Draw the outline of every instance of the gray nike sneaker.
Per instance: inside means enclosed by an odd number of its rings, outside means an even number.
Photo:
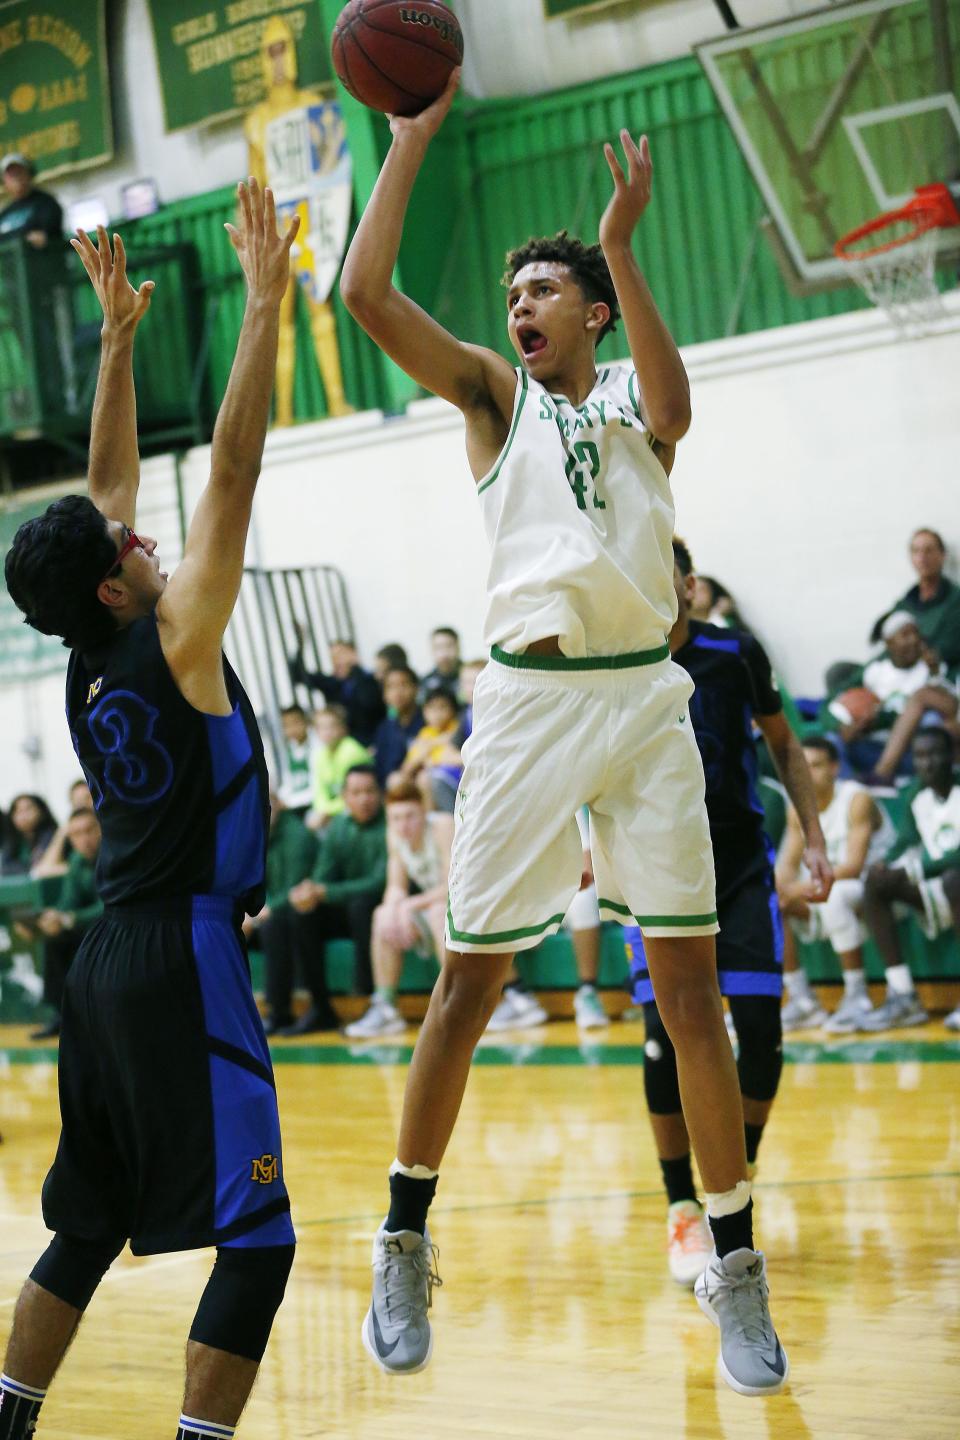
[[[903,994],[888,990],[886,999],[882,1004],[861,1017],[858,1028],[864,1032],[877,1032],[924,1024],[930,1017],[922,1007],[915,991]]]
[[[788,999],[781,1011],[781,1022],[784,1033],[811,1028],[816,1028],[822,1025],[828,1017],[826,1012],[814,995],[810,994]]]
[[[694,1292],[701,1310],[720,1330],[720,1370],[727,1383],[741,1395],[758,1396],[778,1393],[789,1376],[789,1362],[770,1319],[764,1255],[744,1247],[728,1254],[721,1260],[714,1251],[706,1268],[695,1283]]]
[[[873,1010],[868,994],[864,989],[856,993],[844,995],[838,1006],[823,1026],[824,1031],[829,1034],[850,1034],[859,1030],[861,1020]]]
[[[365,1349],[382,1371],[395,1375],[414,1374],[426,1368],[430,1360],[433,1346],[431,1326],[426,1314],[431,1304],[433,1287],[443,1284],[435,1268],[436,1253],[427,1230],[423,1236],[414,1231],[388,1232],[381,1226],[374,1239],[372,1261],[374,1275],[371,1304],[362,1326],[362,1338]]]

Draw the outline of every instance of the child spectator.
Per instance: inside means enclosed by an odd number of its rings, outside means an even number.
[[[41,796],[22,792],[11,801],[9,816],[10,823],[3,852],[0,856],[0,876],[27,875],[41,862],[57,831],[57,823],[46,802]]]
[[[265,995],[267,1007],[264,1029],[268,1035],[283,1031],[293,1024],[292,999],[297,961],[303,969],[304,924],[301,917],[289,904],[289,893],[313,872],[319,848],[317,839],[293,809],[288,809],[277,794],[272,793],[265,881],[266,900],[263,909],[254,917],[247,916],[242,927],[247,938],[258,935],[265,961]],[[313,997],[318,1029],[336,1029],[337,1018],[324,992]]]
[[[952,772],[952,737],[940,726],[920,731],[913,743],[913,761],[916,781],[907,793],[908,803],[900,835],[887,864],[874,865],[866,878],[864,911],[867,927],[882,957],[886,971],[887,995],[884,1003],[860,1019],[859,1029],[872,1032],[920,1024],[929,1018],[920,1004],[909,969],[901,954],[896,929],[897,912],[905,907],[914,912],[928,940],[949,929],[960,935],[960,787]]]
[[[392,667],[385,675],[383,692],[388,709],[387,717],[378,727],[374,740],[375,769],[381,788],[385,787],[390,776],[401,768],[412,740],[416,738],[424,724],[423,715],[417,703],[418,681],[416,674],[408,665]]]
[[[308,821],[312,828],[321,829],[344,810],[342,791],[346,775],[354,766],[370,764],[371,756],[369,751],[348,733],[348,716],[345,707],[332,703],[316,714],[315,729],[318,742],[312,761],[312,809]]]
[[[327,994],[325,970],[325,947],[329,938],[350,936],[355,950],[354,992],[368,996],[373,989],[370,952],[372,917],[385,889],[387,863],[385,821],[380,792],[372,766],[358,765],[349,771],[343,788],[344,812],[333,819],[325,833],[311,876],[292,888],[289,895],[290,903],[299,914],[313,918],[303,952],[303,977],[314,1001],[309,1011],[283,1033],[297,1035],[324,1028],[322,1020]]]
[[[101,842],[100,826],[95,812],[89,808],[77,808],[71,814],[66,826],[70,847],[70,854],[56,906],[43,911],[36,920],[36,928],[43,937],[44,1000],[54,1013],[50,1021],[30,1036],[31,1040],[52,1038],[59,1035],[64,988],[68,971],[84,936],[100,917],[104,909],[96,887],[96,864]]]
[[[802,746],[816,794],[819,817],[835,879],[828,901],[818,902],[813,898],[809,875],[802,863],[804,839],[795,809],[789,808],[786,833],[776,863],[777,894],[782,914],[787,922],[784,928],[784,977],[788,999],[780,1015],[784,1032],[821,1025],[830,1033],[852,1033],[871,1008],[865,978],[862,949],[866,934],[863,923],[864,873],[869,866],[886,855],[894,839],[892,823],[864,786],[853,780],[839,780],[840,757],[836,746],[827,738],[811,737]],[[845,995],[829,1019],[813,992],[796,953],[794,934],[807,941],[827,939],[841,962]]]
[[[828,711],[840,724],[840,735],[848,749],[848,758],[855,769],[870,773],[877,783],[890,783],[899,770],[914,735],[925,715],[932,711],[939,722],[950,728],[956,719],[958,707],[957,693],[940,662],[931,663],[923,654],[923,641],[914,617],[906,611],[895,611],[882,623],[881,634],[885,644],[885,653],[865,665],[859,675],[848,677],[847,689],[865,688],[877,701],[876,709],[854,719],[844,705],[842,694],[831,700]]]
[[[690,609],[691,618],[726,628],[734,628],[749,633],[749,627],[745,625],[734,599],[728,590],[714,578],[706,575],[697,574],[695,584],[694,599]]]
[[[436,777],[452,783],[455,790],[463,766],[445,764],[446,753],[456,734],[459,721],[459,710],[454,692],[441,682],[434,681],[426,689],[422,707],[425,723],[410,746],[400,771],[405,777],[418,780],[427,805],[432,803],[432,784]]]
[[[440,757],[440,764],[432,773],[432,805],[434,810],[454,814],[456,794],[463,765],[461,752],[473,729],[473,702],[476,683],[487,662],[483,658],[463,663],[460,674],[460,691],[464,704],[455,733]]]
[[[387,790],[387,883],[382,902],[373,916],[372,955],[374,991],[370,1006],[361,1018],[345,1028],[345,1034],[352,1039],[376,1038],[401,1032],[407,1027],[395,1004],[405,952],[412,949],[422,956],[442,962],[449,865],[453,831],[452,817],[427,813],[421,793],[413,781],[398,777]]]
[[[315,731],[311,729],[307,712],[296,702],[280,710],[283,735],[282,779],[278,795],[284,809],[304,818],[310,810],[314,795],[313,761],[320,743]]]

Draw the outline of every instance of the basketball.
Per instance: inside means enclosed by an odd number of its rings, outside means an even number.
[[[846,691],[835,697],[829,708],[832,714],[844,724],[850,724],[872,719],[880,707],[880,701],[872,691],[864,687],[856,687]]]
[[[331,47],[334,70],[347,91],[364,105],[389,114],[409,116],[419,113],[442,93],[453,69],[462,63],[464,48],[462,31],[455,15],[442,0],[415,0],[415,4],[395,0],[350,0],[335,25]]]

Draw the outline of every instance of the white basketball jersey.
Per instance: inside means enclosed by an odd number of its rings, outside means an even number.
[[[915,795],[911,803],[914,820],[925,850],[932,859],[940,859],[945,855],[960,848],[960,784],[955,784],[946,798],[942,799],[930,788],[924,788]]]
[[[561,650],[569,658],[620,654],[662,647],[678,613],[672,579],[674,510],[668,477],[651,448],[653,439],[641,419],[637,376],[633,366],[601,367],[594,390],[579,408],[550,393],[519,368],[512,424],[503,452],[477,489],[491,552],[485,640],[515,654],[545,637],[558,636]]]
[[[827,856],[833,866],[842,864],[846,858],[850,824],[850,809],[855,796],[866,791],[866,787],[854,780],[837,780],[833,797],[825,810],[819,812],[819,818],[825,841]],[[864,868],[882,859],[890,849],[895,839],[895,830],[885,810],[877,804],[882,823],[872,836]]]

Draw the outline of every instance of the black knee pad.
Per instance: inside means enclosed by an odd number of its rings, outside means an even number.
[[[679,1087],[675,1049],[666,1030],[655,1002],[649,1002],[644,1005],[644,1012],[646,1035],[644,1049],[644,1085],[648,1109],[652,1114],[669,1115],[681,1112],[682,1108]]]
[[[282,1301],[295,1250],[295,1245],[265,1247],[218,1247],[216,1262],[199,1304],[190,1333],[190,1340],[239,1356],[259,1362],[264,1354],[275,1315]]]
[[[739,1043],[738,1072],[741,1093],[746,1097],[760,1101],[771,1101],[777,1093],[783,1062],[780,998],[771,996],[730,997],[729,1002]]]
[[[30,1275],[32,1281],[46,1291],[81,1312],[85,1310],[104,1275],[125,1244],[125,1239],[121,1238],[114,1242],[96,1243],[67,1236],[57,1233],[47,1249],[37,1262]]]

